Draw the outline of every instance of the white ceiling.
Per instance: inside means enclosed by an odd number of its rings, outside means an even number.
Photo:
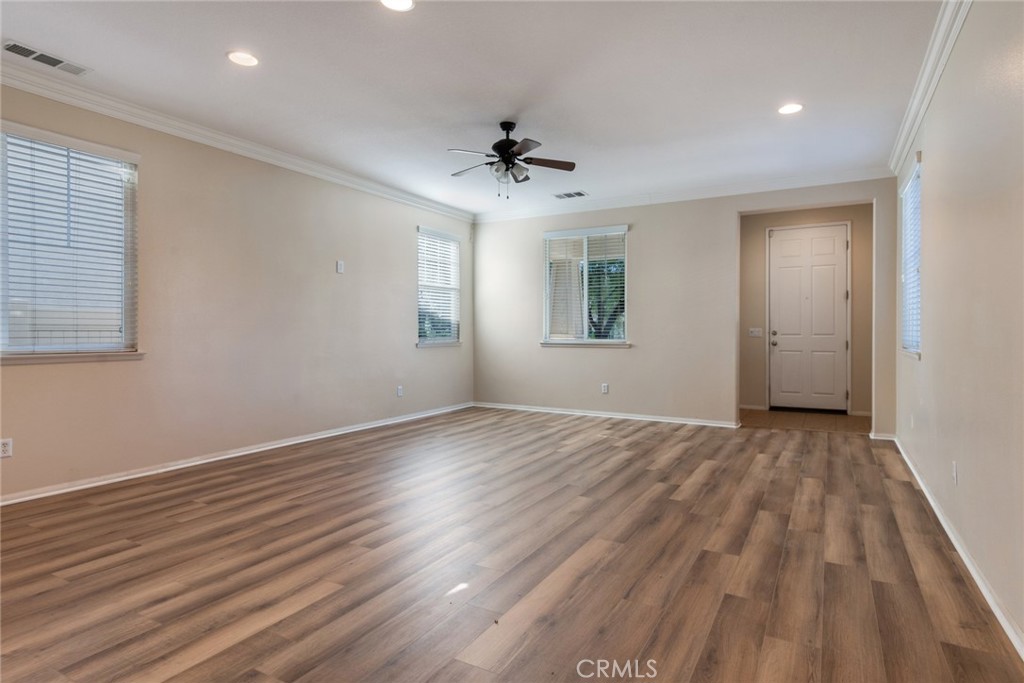
[[[2,2],[2,35],[94,70],[76,78],[4,52],[3,61],[206,127],[261,144],[485,217],[583,208],[883,176],[940,7],[934,2],[455,2],[420,0],[413,12],[393,13],[376,2]],[[486,151],[501,135],[497,123],[507,118],[520,124],[513,138],[530,137],[544,144],[532,155],[577,161],[573,174],[535,167],[528,183],[511,186],[511,200],[496,197],[497,185],[484,168],[455,179],[450,174],[474,163],[476,157],[445,152],[449,146]],[[226,61],[226,51],[243,48],[259,56],[261,65],[248,70]],[[791,99],[806,105],[802,113],[784,118],[775,110]],[[556,201],[551,194],[577,190],[589,192],[590,199]]]

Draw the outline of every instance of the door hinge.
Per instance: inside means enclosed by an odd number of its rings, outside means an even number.
[[[848,389],[845,393],[845,396],[848,401],[849,399],[849,393]]]
[[[846,249],[849,250],[850,246],[850,242],[848,239],[846,242]]]
[[[768,232],[768,237],[771,238],[773,237],[774,231],[773,229],[769,229]]]
[[[846,290],[845,298],[847,302],[850,298],[850,294],[849,290]]]
[[[846,350],[849,350],[850,346],[850,344],[848,340],[846,342]]]

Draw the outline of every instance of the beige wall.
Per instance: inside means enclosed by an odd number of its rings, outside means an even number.
[[[1004,613],[1013,621],[1019,641],[1024,642],[1024,320],[1024,51],[1024,4],[975,2],[971,8],[911,150],[922,152],[922,358],[898,354],[898,436],[902,448],[918,470],[939,509],[953,527],[959,542],[976,564]],[[901,167],[901,188],[913,169],[911,157]],[[952,461],[958,462],[959,485],[953,483]]]
[[[895,180],[885,179],[479,225],[472,243],[467,224],[17,91],[3,92],[3,115],[10,120],[140,153],[140,341],[148,356],[140,362],[5,367],[2,372],[2,433],[15,438],[17,457],[2,464],[3,492],[8,495],[469,401],[490,402],[736,423],[739,392],[740,215],[821,206],[874,203],[876,296],[872,313],[876,354],[872,386],[875,432],[894,431],[895,243]],[[540,348],[543,283],[541,234],[544,230],[629,223],[629,349]],[[421,223],[464,236],[464,345],[455,348],[415,349],[415,226]],[[346,259],[346,274],[334,274],[335,259]],[[405,398],[394,397],[398,383],[405,385]],[[599,394],[602,381],[612,386],[609,395]]]
[[[872,299],[872,260],[873,206],[868,204],[746,215],[741,218],[740,321],[740,406],[767,408],[766,355],[768,336],[766,314],[766,228],[850,222],[851,246],[850,250],[851,278],[850,317],[851,322],[850,349],[851,372],[849,412],[868,415],[871,411]],[[758,339],[747,336],[748,328],[762,328],[764,336]]]
[[[15,458],[2,462],[2,491],[5,495],[132,470],[350,425],[472,401],[472,248],[469,224],[7,88],[2,93],[2,116],[8,120],[139,153],[139,335],[144,361],[13,366],[2,368],[2,434],[15,439]],[[417,350],[416,256],[418,223],[463,236],[463,345]],[[335,260],[345,259],[346,273],[335,274]],[[404,384],[405,398],[396,398],[397,384]]]
[[[814,206],[874,203],[876,296],[872,327],[878,350],[872,385],[875,432],[892,433],[894,426],[895,307],[895,182],[894,178],[799,189],[482,224],[476,227],[476,400],[483,402],[635,414],[735,424],[739,397],[740,263],[740,214]],[[542,232],[548,230],[628,224],[627,333],[632,348],[541,348],[543,292]],[[610,384],[609,395],[600,394],[600,383]]]

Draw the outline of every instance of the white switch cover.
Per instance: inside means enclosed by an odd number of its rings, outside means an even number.
[[[344,273],[344,271],[345,265],[343,260],[338,260],[336,263],[336,272],[340,274]]]
[[[763,337],[763,328],[748,328],[748,337]]]

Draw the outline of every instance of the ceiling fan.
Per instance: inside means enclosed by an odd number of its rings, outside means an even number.
[[[509,136],[516,126],[516,122],[504,121],[499,124],[505,135],[505,139],[500,139],[491,146],[492,153],[450,148],[447,151],[488,157],[495,160],[478,164],[451,174],[455,177],[461,176],[469,171],[486,165],[500,184],[508,184],[510,179],[516,183],[526,182],[530,179],[528,166],[537,166],[572,172],[575,168],[575,162],[523,156],[542,145],[541,143],[528,138],[518,141]]]

